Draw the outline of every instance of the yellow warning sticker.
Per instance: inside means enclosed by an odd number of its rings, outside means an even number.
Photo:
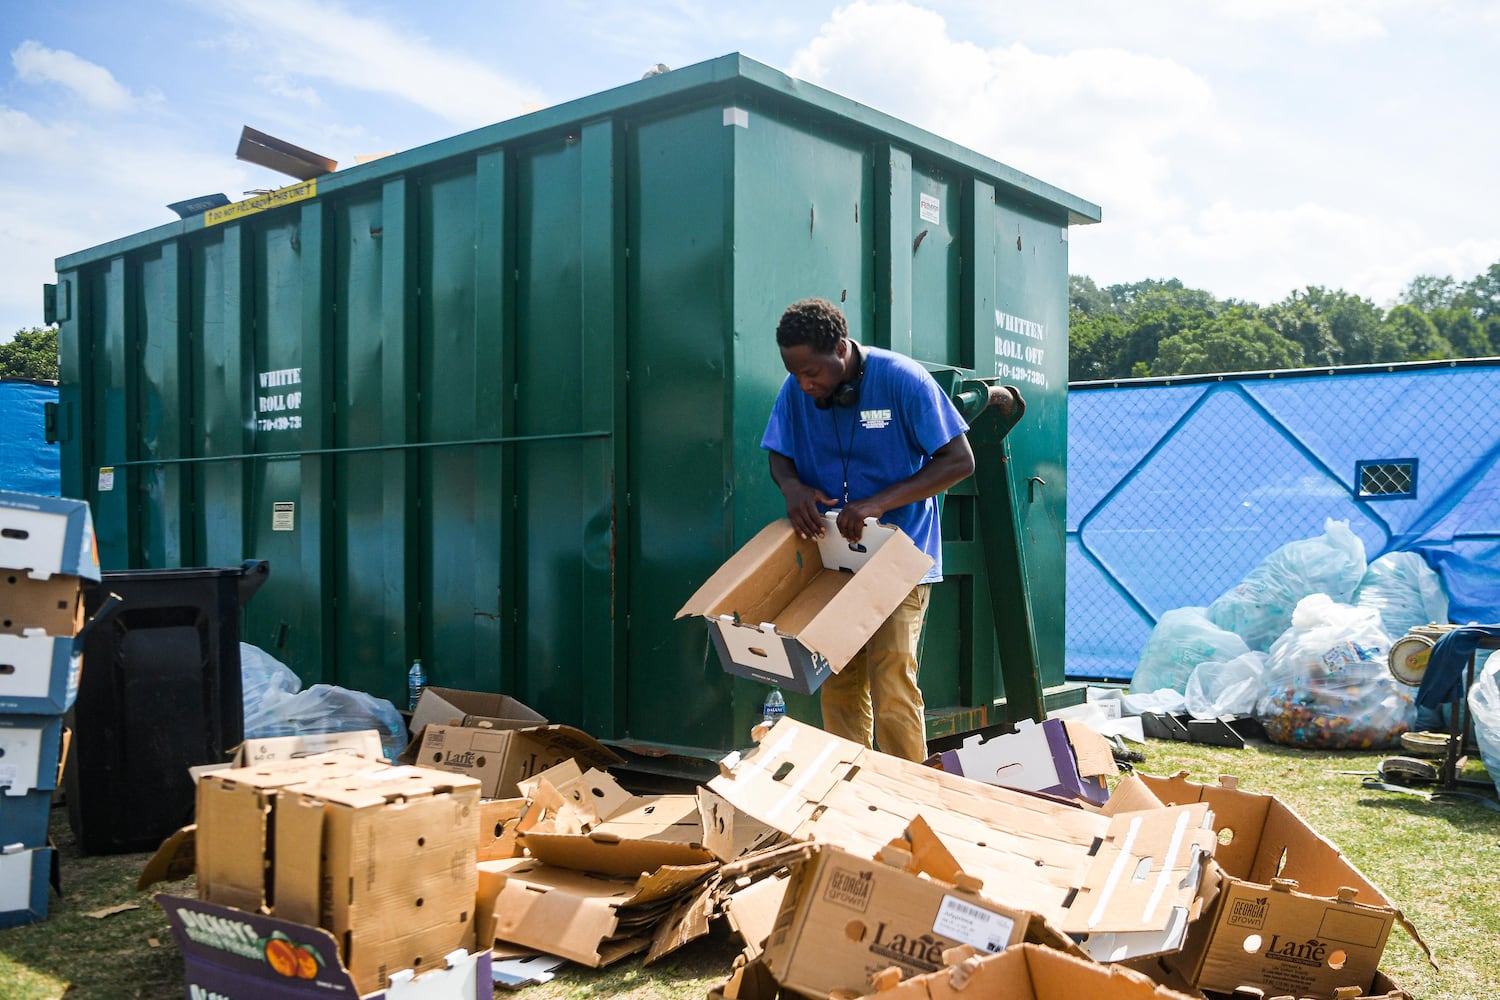
[[[311,199],[316,196],[316,178],[207,211],[204,216],[204,227],[212,226],[271,209]]]

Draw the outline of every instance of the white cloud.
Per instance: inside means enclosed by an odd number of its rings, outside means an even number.
[[[281,74],[263,74],[255,78],[255,83],[272,95],[313,108],[319,107],[322,102],[316,90],[311,87],[298,87]]]
[[[1393,4],[1366,0],[1230,0],[1223,4],[1222,11],[1231,18],[1254,22],[1274,22],[1289,29],[1302,31],[1318,39],[1333,42],[1351,42],[1386,36],[1387,29],[1379,14]]]
[[[538,91],[498,73],[478,57],[435,45],[411,28],[356,14],[336,3],[307,0],[228,0],[218,10],[236,22],[237,37],[254,36],[254,49],[288,81],[304,78],[320,79],[351,89],[401,98],[461,127],[475,127],[518,115],[528,103],[546,103]]]
[[[19,79],[30,84],[53,83],[63,86],[97,109],[108,111],[121,111],[129,108],[136,102],[127,88],[121,85],[108,70],[67,51],[50,49],[33,40],[26,40],[11,52],[11,59]]]
[[[64,156],[64,146],[73,138],[74,130],[70,125],[47,125],[37,121],[23,111],[0,105],[0,157],[12,157],[42,160]]]

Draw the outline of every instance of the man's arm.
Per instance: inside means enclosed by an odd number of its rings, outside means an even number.
[[[888,487],[869,497],[852,501],[839,512],[838,528],[841,535],[851,542],[860,541],[865,519],[872,517],[878,519],[891,509],[925,500],[946,490],[971,475],[975,467],[974,456],[965,434],[959,434],[932,454],[931,460],[913,475]]]
[[[822,537],[824,531],[824,521],[818,505],[833,506],[838,502],[801,481],[794,462],[790,457],[773,450],[768,452],[772,478],[785,497],[787,516],[800,536],[804,538]]]

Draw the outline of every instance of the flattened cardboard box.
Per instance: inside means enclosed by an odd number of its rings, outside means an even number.
[[[545,778],[533,797],[519,841],[529,854],[550,865],[603,874],[635,876],[667,865],[686,866],[715,862],[715,855],[704,846],[704,833],[698,798],[693,795],[636,796],[625,791],[606,773],[593,769],[555,789]]]
[[[257,766],[273,762],[288,761],[316,756],[345,754],[376,761],[384,759],[384,752],[379,733],[373,729],[339,733],[314,733],[245,740],[236,750],[232,758],[233,766],[237,768]]]
[[[420,746],[412,761],[422,766],[468,775],[480,782],[482,796],[486,798],[516,798],[519,782],[571,758],[577,760],[581,766],[605,768],[623,762],[620,757],[583,731],[568,726],[554,725],[511,730],[431,724],[424,730]]]
[[[474,950],[479,782],[445,772],[410,766],[367,771],[283,790],[274,816],[277,854],[274,872],[275,916],[329,929],[342,946],[342,959],[362,992],[383,986],[386,969],[412,968],[418,974],[440,966],[443,956],[456,949]]]
[[[828,513],[822,539],[801,539],[787,518],[769,524],[719,568],[679,610],[677,618],[693,615],[705,618],[722,665],[727,672],[800,693],[810,693],[846,665],[932,567],[932,560],[898,529],[867,520],[860,546],[852,546],[838,534],[835,513]]]
[[[1386,897],[1330,844],[1273,795],[1241,791],[1233,778],[1219,786],[1196,784],[1179,774],[1169,779],[1141,774],[1135,778],[1165,803],[1206,803],[1213,809],[1216,829],[1231,833],[1221,837],[1208,887],[1215,895],[1201,919],[1194,924],[1182,953],[1162,959],[1198,989],[1229,992],[1250,985],[1276,994],[1332,996],[1338,987],[1371,987],[1392,925],[1398,920],[1424,951],[1428,950],[1414,927]]]
[[[648,948],[655,926],[677,900],[715,872],[717,863],[686,867],[666,866],[633,879],[596,875],[550,866],[528,857],[479,864],[479,942],[510,942],[597,968]]]
[[[993,784],[1025,790],[1038,791],[1102,805],[1110,796],[1104,777],[1118,772],[1108,741],[1083,723],[1048,718],[1039,724],[1027,719],[1016,722],[1017,733],[986,738],[978,733],[967,738],[959,748],[942,752],[939,759],[945,771]]]
[[[419,737],[426,726],[432,724],[475,726],[484,725],[496,729],[528,728],[547,724],[547,718],[509,695],[492,694],[440,687],[427,687],[423,692],[411,717],[410,730],[414,737]]]
[[[313,1000],[319,998],[374,1000],[491,1000],[493,989],[490,951],[457,952],[444,956],[441,965],[414,978],[411,970],[390,970],[388,985],[363,994],[339,958],[337,943],[327,930],[166,893],[155,896],[166,915],[184,961],[184,990],[192,998],[255,998],[259,1000]]]
[[[1178,949],[1190,918],[1198,913],[1201,876],[1215,845],[1207,805],[1184,805],[1169,814],[1154,808],[1130,811],[1112,800],[1100,811],[1089,811],[1022,792],[976,782],[870,750],[785,717],[747,755],[730,754],[709,787],[741,810],[796,839],[816,839],[869,858],[901,834],[920,812],[966,872],[981,881],[984,894],[1006,905],[1039,914],[1057,928],[1080,938],[1085,951],[1098,960],[1112,961]]]

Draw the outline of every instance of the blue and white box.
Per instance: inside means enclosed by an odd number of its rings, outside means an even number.
[[[0,715],[0,794],[18,796],[34,790],[51,791],[57,787],[63,721],[61,716]]]
[[[0,847],[0,928],[19,926],[32,923],[45,919],[48,913],[49,881],[53,849],[44,847],[23,849],[10,845]]]
[[[67,711],[76,699],[81,671],[82,655],[73,638],[41,636],[17,636],[0,632],[0,714],[59,715]]]
[[[59,574],[97,581],[101,578],[94,531],[88,504],[84,501],[0,491],[0,568],[25,571],[32,579],[43,580]]]

